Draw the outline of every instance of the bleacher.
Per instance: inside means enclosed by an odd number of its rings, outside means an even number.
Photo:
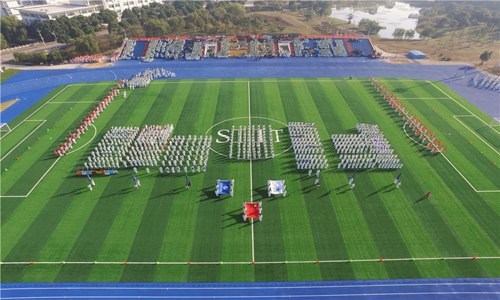
[[[135,59],[139,59],[142,57],[143,57],[147,44],[148,46],[149,41],[143,40],[136,40],[136,42],[133,53],[133,58]]]
[[[344,57],[348,56],[348,55],[345,44],[343,39],[339,38],[333,38],[332,41],[332,51],[334,56],[339,57]]]
[[[350,47],[352,50],[352,56],[358,56],[367,57],[372,55],[374,50],[369,39],[365,38],[348,38],[347,40],[350,45]]]
[[[373,55],[373,48],[368,38],[356,36],[312,35],[287,35],[271,36],[217,36],[195,37],[181,36],[183,37],[147,38],[126,41],[120,59],[142,59],[147,62],[158,58],[196,60],[203,58],[252,57],[250,58],[275,57],[335,57],[358,56],[367,57]]]

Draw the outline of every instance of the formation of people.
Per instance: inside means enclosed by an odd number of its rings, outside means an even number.
[[[324,149],[321,142],[315,123],[293,122],[288,122],[288,128],[293,150],[295,155],[297,169],[301,170],[326,169],[328,168],[328,162],[324,153]]]
[[[272,126],[268,125],[252,125],[251,126],[241,125],[237,128],[232,126],[229,143],[229,159],[246,160],[255,160],[273,158],[275,156],[272,132]],[[232,150],[234,146],[235,150]]]
[[[492,76],[480,76],[479,74],[472,78],[472,85],[477,88],[495,91],[500,91],[500,76],[490,75]]]
[[[208,162],[210,146],[212,141],[212,137],[207,135],[192,135],[184,136],[178,135],[172,137],[167,147],[165,147],[165,153],[158,172],[166,174],[173,173],[171,174],[180,173],[195,173],[206,172],[206,167]]]
[[[333,134],[331,137],[334,147],[339,157],[340,161],[338,165],[338,169],[365,169],[369,168],[398,169],[404,167],[400,160],[379,128],[378,125],[372,124],[358,123],[356,127],[359,133],[357,134]]]
[[[127,167],[127,163],[132,167],[158,167],[161,159],[161,155],[173,131],[173,124],[168,124],[166,125],[145,125],[131,145],[130,150],[126,158],[125,168]]]
[[[99,62],[104,61],[105,57],[99,54],[97,55],[88,55],[78,56],[73,58],[69,60],[69,63],[75,64],[76,63],[95,63]]]
[[[130,147],[132,144],[135,137],[139,131],[139,127],[134,127],[130,126],[128,127],[113,127],[107,131],[101,140],[92,151],[84,164],[85,169],[100,169],[109,168],[118,169],[121,167],[127,167],[127,163],[124,159],[130,151]]]
[[[73,148],[73,144],[75,144],[82,134],[86,132],[88,128],[94,121],[105,109],[111,102],[115,96],[119,94],[119,89],[111,89],[107,96],[102,100],[98,102],[96,106],[94,106],[87,116],[81,121],[79,125],[74,131],[69,133],[69,136],[65,138],[65,142],[59,145],[57,149],[54,151],[54,155],[58,157],[66,155],[69,150]]]
[[[173,78],[177,75],[173,71],[167,70],[163,68],[154,68],[152,69],[147,69],[135,75],[129,80],[120,80],[120,83],[117,85],[121,88],[127,88],[132,89],[149,86],[152,80],[156,79],[167,78]]]

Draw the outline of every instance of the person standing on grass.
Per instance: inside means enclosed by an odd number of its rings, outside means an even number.
[[[425,195],[425,199],[430,199],[431,193],[432,192],[427,192]]]
[[[185,188],[189,190],[191,186],[191,182],[187,174],[185,174],[186,181],[186,185]]]

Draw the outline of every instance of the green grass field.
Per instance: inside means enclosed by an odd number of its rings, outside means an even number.
[[[375,92],[367,79],[348,80],[319,78],[315,79],[262,79],[154,81],[148,88],[127,91],[127,99],[120,96],[110,104],[76,146],[78,150],[58,160],[51,153],[96,102],[105,95],[113,83],[81,84],[60,87],[8,125],[14,130],[1,136],[1,282],[189,282],[330,280],[465,277],[500,277],[500,222],[499,130],[486,115],[443,85],[426,81],[387,79],[381,80],[449,146],[444,156],[429,154],[409,139],[402,129],[403,122]],[[134,190],[130,170],[121,170],[117,176],[94,177],[96,185],[92,193],[86,189],[87,179],[74,174],[110,126],[141,126],[147,124],[174,124],[174,134],[204,134],[216,124],[208,133],[214,136],[213,148],[223,152],[225,145],[215,143],[218,130],[247,122],[250,114],[252,124],[271,124],[284,130],[277,152],[285,151],[290,145],[283,122],[300,121],[316,123],[331,167],[321,174],[321,188],[314,187],[314,178],[296,170],[293,153],[289,151],[266,161],[233,161],[211,151],[206,174],[191,175],[192,189],[184,190],[184,176],[150,174],[140,171],[141,189]],[[356,122],[377,123],[404,164],[401,189],[396,189],[392,183],[399,171],[368,170],[357,174],[355,191],[347,187],[349,173],[336,170],[337,158],[330,139],[330,134],[354,132]],[[241,218],[243,201],[263,201],[263,223],[244,223]],[[287,179],[288,197],[267,198],[267,179]],[[213,192],[217,178],[236,180],[234,197],[216,198]],[[431,200],[421,200],[426,191],[432,191]]]

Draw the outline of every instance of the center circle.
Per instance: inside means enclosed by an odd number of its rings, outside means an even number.
[[[288,133],[288,129],[287,124],[281,121],[265,117],[251,116],[253,117],[239,117],[227,119],[216,123],[206,130],[206,135],[213,134],[213,141],[210,150],[219,155],[228,158],[230,158],[228,154],[230,142],[229,135],[233,126],[237,129],[240,126],[249,126],[249,125],[257,127],[259,125],[268,127],[270,124],[274,132],[272,133],[273,144],[276,150],[274,157],[278,156],[288,151],[292,147]],[[233,141],[234,144],[236,136]],[[230,159],[235,159],[234,157]]]

